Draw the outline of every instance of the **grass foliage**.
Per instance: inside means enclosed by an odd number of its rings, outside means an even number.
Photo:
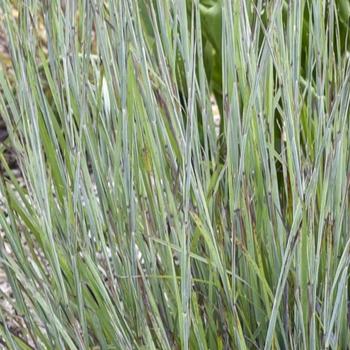
[[[348,1],[302,0],[289,1],[173,0],[98,0],[47,1],[17,1],[18,20],[11,15],[11,1],[1,0],[0,4],[11,52],[13,75],[0,74],[0,112],[10,134],[3,146],[14,148],[25,185],[21,185],[1,153],[3,171],[0,186],[7,210],[0,214],[0,224],[5,235],[0,244],[0,262],[11,286],[14,299],[8,299],[26,324],[26,335],[15,334],[7,324],[5,312],[0,313],[0,331],[8,349],[346,349],[350,343],[348,316],[349,292],[349,126],[350,70],[347,46]],[[213,94],[217,100],[221,114],[220,136],[216,134],[211,105]]]

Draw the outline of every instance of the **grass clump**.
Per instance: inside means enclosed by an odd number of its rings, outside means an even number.
[[[10,137],[1,146],[13,149],[23,180],[23,186],[1,153],[2,174],[0,190],[6,204],[0,222],[4,236],[0,246],[0,263],[11,286],[12,296],[5,296],[24,321],[24,334],[14,333],[4,309],[1,315],[0,330],[3,343],[10,349],[346,349],[350,341],[348,316],[349,214],[349,70],[346,1],[275,1],[183,0],[29,1],[16,3],[5,0],[0,2],[11,55],[12,74],[0,73],[0,112]],[[211,101],[215,95],[221,117],[219,137],[214,123]],[[12,16],[12,6],[17,7],[18,18]]]

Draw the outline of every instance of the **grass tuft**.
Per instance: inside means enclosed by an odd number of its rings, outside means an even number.
[[[0,212],[0,270],[4,272],[12,294],[1,292],[0,299],[11,305],[12,311],[0,304],[0,340],[9,349],[346,349],[350,343],[349,304],[349,125],[350,73],[348,42],[349,5],[347,0],[315,1],[146,0],[66,1],[0,1],[0,5],[11,67],[0,70],[0,114],[9,136],[1,143],[0,158],[1,167],[0,192],[5,209]],[[15,155],[16,169],[7,161],[6,149]],[[19,317],[23,328],[19,333],[13,326],[14,317]]]

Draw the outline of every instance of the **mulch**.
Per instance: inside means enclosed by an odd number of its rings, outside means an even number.
[[[9,67],[11,62],[10,57],[8,45],[5,33],[3,29],[0,25],[0,70],[7,70]],[[4,122],[0,114],[0,142],[2,142],[6,139],[7,135],[6,127]],[[1,13],[0,15],[0,20],[1,18]],[[1,94],[1,90],[0,88],[0,92]]]

